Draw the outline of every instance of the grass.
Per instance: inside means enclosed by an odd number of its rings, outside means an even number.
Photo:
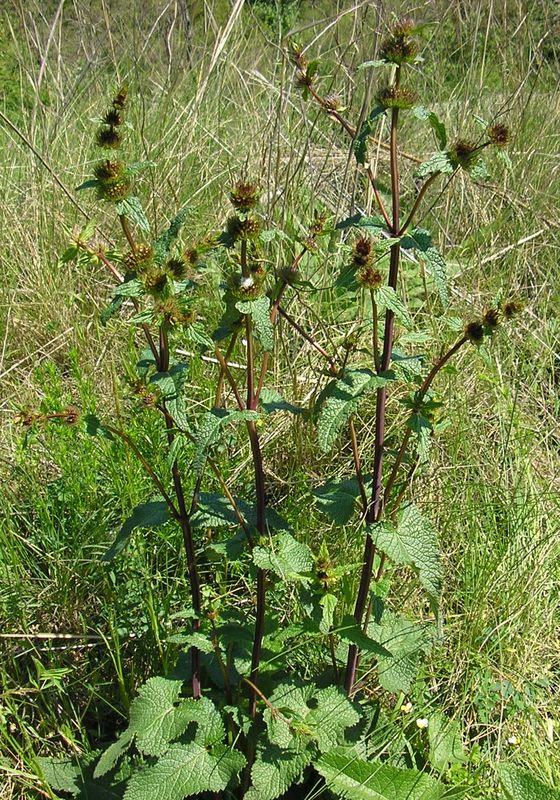
[[[57,261],[72,227],[94,213],[108,238],[119,238],[110,215],[73,190],[92,164],[91,121],[118,80],[130,80],[134,91],[132,151],[159,164],[145,195],[155,198],[148,210],[157,229],[186,200],[193,209],[186,239],[222,225],[229,182],[243,169],[266,179],[269,212],[297,231],[302,207],[324,201],[332,212],[348,214],[360,179],[349,165],[347,143],[313,107],[303,114],[275,33],[247,7],[226,27],[230,7],[217,1],[191,5],[192,37],[181,20],[155,2],[89,13],[89,4],[37,6],[12,2],[0,18],[2,107],[0,220],[3,233],[0,332],[0,409],[5,420],[0,435],[0,652],[0,744],[1,798],[33,797],[39,789],[33,754],[68,752],[112,739],[140,680],[169,666],[176,648],[165,641],[188,597],[177,533],[170,527],[134,540],[129,558],[107,567],[98,560],[129,510],[151,491],[136,464],[120,445],[79,439],[67,428],[42,432],[25,447],[13,417],[20,406],[62,407],[69,401],[99,413],[130,415],[126,387],[117,376],[133,356],[133,342],[123,344],[116,324],[104,330],[97,319],[111,285],[103,271],[68,267]],[[426,106],[435,101],[444,121],[476,130],[470,114],[502,109],[514,131],[511,171],[498,167],[486,187],[458,181],[449,200],[438,201],[424,222],[437,233],[455,274],[452,313],[459,316],[481,307],[500,290],[520,292],[528,308],[510,337],[500,338],[485,359],[471,351],[439,381],[438,389],[448,405],[451,424],[436,443],[436,457],[420,488],[424,507],[439,528],[446,561],[444,637],[425,668],[431,693],[415,698],[417,716],[434,697],[462,721],[467,739],[485,745],[494,759],[512,758],[554,786],[560,783],[558,688],[560,678],[558,505],[559,270],[558,53],[546,31],[554,25],[553,3],[508,3],[499,9],[483,0],[465,4],[434,2],[424,12],[441,23],[428,29],[431,49],[418,85]],[[357,110],[364,98],[353,68],[371,56],[372,32],[378,24],[373,6],[326,2],[306,3],[296,36],[324,58],[329,78]],[[263,436],[271,489],[294,519],[298,536],[318,543],[325,527],[314,511],[303,525],[296,515],[297,502],[322,475],[348,474],[349,453],[318,458],[314,441],[295,423],[277,420]],[[277,386],[291,385],[303,400],[314,390],[313,353],[290,342],[290,373],[272,372]],[[316,334],[341,339],[351,324],[334,298],[323,298]],[[189,387],[194,403],[210,401],[212,367],[195,367]],[[149,411],[131,417],[130,432],[146,444],[159,435]],[[232,440],[230,480],[246,481],[247,452]],[[366,412],[359,421],[365,454],[374,434]],[[410,140],[409,150],[424,154],[430,148],[427,138]],[[326,258],[316,277],[326,281],[332,266]],[[208,318],[216,317],[216,305],[209,301]]]

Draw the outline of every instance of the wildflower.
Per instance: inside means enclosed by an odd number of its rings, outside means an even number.
[[[122,136],[112,127],[102,127],[97,131],[96,138],[96,142],[99,147],[106,149],[118,149],[122,143]]]
[[[124,163],[121,161],[107,159],[96,164],[93,171],[96,178],[100,181],[108,181],[120,177],[124,171]]]
[[[256,183],[239,181],[233,188],[230,194],[230,200],[233,206],[241,213],[247,213],[257,205],[259,197],[259,190]]]
[[[101,194],[104,199],[113,202],[117,202],[124,199],[129,195],[130,189],[130,181],[125,178],[105,184],[100,187]]]
[[[80,417],[80,410],[73,406],[69,406],[63,413],[63,420],[69,425],[74,425],[79,421]]]
[[[507,744],[511,746],[516,746],[519,742],[518,737],[515,735],[510,735],[507,739]]]
[[[116,95],[113,100],[113,106],[117,109],[124,109],[126,105],[127,101],[128,93],[128,85],[124,84],[118,91]]]
[[[427,729],[429,725],[429,720],[426,718],[418,718],[420,719],[416,719],[416,724],[418,728],[423,729]]]
[[[357,281],[364,286],[374,290],[378,289],[383,283],[384,278],[382,274],[379,270],[368,264],[361,268],[356,274]]]
[[[372,240],[365,236],[361,236],[356,242],[354,246],[353,261],[354,266],[359,267],[363,267],[370,264],[372,251]]]
[[[323,106],[326,111],[331,112],[337,112],[343,110],[343,106],[341,98],[337,95],[330,95],[325,97],[323,101]]]
[[[251,239],[255,238],[259,235],[261,228],[261,223],[255,218],[251,217],[243,220],[237,216],[232,216],[227,221],[227,230],[234,240],[241,239]]]
[[[143,283],[146,290],[153,294],[157,294],[161,293],[167,284],[168,276],[166,272],[157,268],[147,271],[143,276]]]
[[[185,274],[186,269],[186,265],[184,260],[180,258],[172,258],[167,261],[166,265],[166,269],[168,273],[172,276],[177,279],[181,279]]]
[[[507,320],[511,320],[515,316],[520,313],[523,309],[523,304],[519,300],[513,299],[508,299],[504,304],[502,309],[504,316]]]
[[[498,327],[500,319],[500,314],[498,308],[490,308],[485,311],[482,318],[482,322],[485,328],[490,332],[492,332]]]
[[[414,32],[416,27],[414,21],[410,19],[403,19],[395,24],[391,33],[382,41],[380,49],[380,55],[383,60],[399,65],[414,61],[417,54],[417,48],[415,43],[411,36]]]
[[[448,152],[450,159],[455,166],[459,166],[464,169],[468,169],[475,165],[480,157],[480,151],[476,144],[469,140],[463,139],[458,139]]]
[[[118,109],[112,108],[106,112],[103,118],[103,122],[107,125],[114,127],[121,126],[119,125],[123,124],[124,119],[122,115]]]
[[[244,276],[240,274],[235,274],[232,279],[232,289],[235,296],[241,300],[252,300],[258,298],[262,293],[262,283],[255,275]]]
[[[400,709],[403,713],[407,714],[411,712],[413,708],[412,702],[408,701],[407,702],[402,705],[401,705]]]

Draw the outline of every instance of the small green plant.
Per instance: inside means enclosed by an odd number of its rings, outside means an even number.
[[[171,674],[148,679],[131,705],[129,725],[106,751],[78,761],[37,762],[51,789],[76,796],[176,800],[189,796],[270,800],[283,797],[424,800],[456,796],[460,785],[471,785],[479,761],[466,750],[459,725],[436,709],[415,720],[407,715],[409,695],[423,658],[437,637],[442,574],[436,531],[415,500],[414,478],[427,469],[433,439],[446,426],[436,381],[464,348],[485,348],[499,327],[521,311],[517,299],[498,299],[466,322],[451,316],[445,262],[430,233],[419,225],[430,191],[444,191],[462,170],[472,176],[485,174],[484,154],[507,144],[510,133],[502,123],[484,124],[480,137],[448,139],[446,127],[434,112],[422,107],[405,81],[408,63],[417,63],[418,30],[410,19],[397,22],[381,44],[379,59],[362,65],[363,70],[378,69],[384,77],[372,111],[357,128],[347,120],[340,99],[319,93],[319,61],[308,62],[301,47],[292,47],[297,83],[350,137],[355,158],[375,199],[378,212],[334,220],[320,207],[297,236],[260,213],[260,182],[243,177],[230,190],[231,210],[223,229],[192,243],[179,239],[191,209],[182,208],[156,239],[133,187],[136,176],[153,164],[126,162],[128,88],[122,87],[97,125],[96,142],[103,155],[84,185],[116,210],[125,248],[108,251],[96,238],[93,223],[74,238],[62,261],[104,265],[118,283],[101,319],[123,318],[143,341],[133,374],[127,374],[130,401],[159,417],[161,439],[140,442],[128,433],[121,413],[114,423],[72,407],[51,412],[22,411],[21,419],[29,428],[49,421],[71,425],[92,436],[123,442],[140,463],[154,492],[135,508],[104,557],[107,562],[121,557],[135,531],[174,522],[182,537],[190,589],[186,628],[173,638],[182,651]],[[297,538],[269,489],[261,431],[275,414],[294,415],[300,425],[315,427],[320,454],[338,448],[350,456],[353,475],[312,487],[316,507],[342,538],[363,542],[363,556],[345,564],[324,539],[315,553]],[[283,337],[298,336],[321,358],[312,408],[299,406],[267,385],[281,319]],[[327,290],[351,323],[351,332],[340,341],[312,334],[286,310],[287,297],[319,296]],[[433,131],[437,150],[417,167],[415,196],[403,206],[398,125],[406,112]],[[368,153],[381,119],[389,123],[390,204],[384,197]],[[245,432],[253,471],[250,488],[228,480],[228,440]],[[188,402],[191,364],[201,356],[217,365],[213,401]],[[374,397],[375,442],[372,454],[360,448],[358,413]],[[404,610],[403,574],[411,575],[428,600],[429,611]],[[306,268],[324,254],[334,266],[329,287],[315,287]],[[211,273],[220,270],[221,317],[213,322],[208,300]],[[429,344],[437,356],[432,360],[424,350]]]

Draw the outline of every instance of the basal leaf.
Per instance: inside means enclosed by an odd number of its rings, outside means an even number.
[[[401,769],[381,762],[369,761],[354,756],[351,750],[340,748],[324,755],[315,763],[315,767],[325,780],[328,788],[350,800],[438,800],[444,795],[445,787],[430,776],[413,769]]]
[[[365,394],[374,389],[383,386],[387,383],[387,379],[377,375],[368,369],[347,369],[343,377],[332,381],[328,384],[322,395],[318,420],[318,439],[320,448],[324,452],[328,452],[332,447],[340,430],[350,417],[357,409]]]
[[[251,316],[254,326],[255,333],[259,340],[264,351],[272,351],[274,344],[274,331],[270,317],[270,299],[265,295],[254,300],[248,301],[241,301],[236,303],[237,310],[243,314]]]
[[[102,754],[99,759],[94,770],[93,777],[97,778],[101,777],[113,769],[119,760],[131,747],[134,736],[134,732],[128,728],[119,736],[117,740],[110,745]]]
[[[111,546],[102,557],[102,561],[111,561],[124,549],[133,531],[138,527],[147,528],[157,527],[164,524],[170,520],[171,516],[166,502],[162,500],[156,500],[140,504],[134,509],[131,515],[122,526],[115,540]]]
[[[505,793],[507,800],[560,800],[560,791],[547,785],[525,770],[513,764],[502,764],[497,768],[501,786]]]
[[[223,792],[245,766],[246,761],[243,755],[238,751],[227,748],[223,745],[218,745],[209,750],[199,743],[191,742],[185,745],[181,744],[172,745],[163,756],[152,766],[147,767],[134,774],[129,783],[123,800],[178,800],[205,792]]]

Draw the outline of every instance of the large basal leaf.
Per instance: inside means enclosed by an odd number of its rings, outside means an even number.
[[[368,369],[347,369],[342,378],[336,379],[329,383],[322,394],[318,419],[318,439],[320,448],[324,452],[328,452],[332,447],[340,430],[350,417],[357,409],[364,396],[372,390],[383,386],[387,383],[387,379],[377,375]]]
[[[386,610],[382,615],[381,624],[373,621],[368,625],[367,633],[374,641],[378,642],[389,651],[389,655],[378,656],[377,671],[379,682],[387,691],[408,693],[416,677],[424,656],[430,650],[433,643],[435,625],[428,623],[415,622]]]
[[[519,767],[512,764],[503,764],[498,767],[498,773],[501,786],[505,793],[507,800],[560,800],[560,791],[545,784],[531,774]]]
[[[396,527],[386,523],[371,526],[370,532],[377,548],[381,550],[396,563],[413,566],[417,572],[420,581],[436,607],[441,590],[441,565],[436,533],[428,520],[423,516],[415,505],[411,503],[401,513]]]
[[[313,557],[311,551],[307,545],[299,542],[289,533],[281,533],[272,538],[271,545],[267,548],[259,546],[253,549],[253,561],[259,568],[274,571],[281,579],[289,581],[308,581],[306,573],[310,573],[313,567]]]
[[[128,751],[132,744],[134,736],[134,732],[129,728],[121,734],[117,740],[110,745],[101,755],[95,767],[93,775],[95,779],[100,778],[113,769],[122,756]]]
[[[40,757],[36,759],[37,764],[44,779],[52,790],[63,795],[69,795],[80,800],[119,800],[123,797],[124,785],[117,777],[113,780],[105,777],[94,779],[92,772],[98,753],[89,753],[70,759],[57,760]]]
[[[404,249],[415,249],[418,258],[423,261],[429,274],[433,277],[442,304],[445,308],[449,302],[449,293],[448,286],[447,269],[445,261],[439,250],[433,246],[432,238],[429,232],[421,228],[415,228],[402,238],[400,246]]]
[[[237,302],[235,308],[244,315],[250,315],[254,326],[254,331],[264,351],[272,351],[274,344],[274,331],[270,316],[270,299],[265,295],[254,300]]]
[[[140,201],[137,197],[131,196],[116,203],[115,208],[119,215],[124,216],[140,228],[144,232],[150,232],[150,226]]]
[[[360,489],[356,478],[352,478],[339,481],[330,481],[321,486],[316,488],[313,493],[317,504],[321,511],[333,522],[338,525],[344,525],[348,523],[354,514],[357,500],[360,495]]]
[[[178,713],[179,709],[177,705],[182,686],[182,681],[169,679],[161,677],[155,677],[150,679],[140,688],[139,693],[131,705],[130,714],[129,732],[135,735],[137,748],[147,755],[157,756],[163,754],[171,741],[179,736],[189,724],[189,720],[185,721],[184,717]]]
[[[245,800],[275,800],[282,795],[293,785],[298,783],[303,776],[303,771],[312,759],[312,753],[307,749],[296,751],[286,750],[269,743],[263,750],[259,752],[251,771],[251,779],[252,785],[245,796]]]
[[[352,752],[342,748],[323,755],[315,764],[316,769],[324,778],[329,789],[349,800],[438,800],[444,795],[445,787],[430,776],[413,769],[402,769],[386,764],[364,760],[353,756]]]
[[[222,792],[244,767],[246,762],[244,756],[238,751],[229,749],[223,745],[217,745],[209,749],[196,742],[172,745],[157,763],[134,774],[129,783],[123,800],[178,800],[207,792]]]
[[[170,520],[171,516],[166,502],[162,500],[155,500],[140,504],[133,510],[131,515],[122,526],[115,540],[111,546],[102,557],[102,561],[111,561],[124,549],[131,535],[136,528],[151,528],[161,526]]]

